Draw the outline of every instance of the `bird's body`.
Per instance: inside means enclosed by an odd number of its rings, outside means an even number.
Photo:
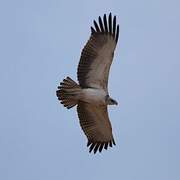
[[[77,111],[80,122],[81,127],[88,139],[87,146],[90,146],[90,152],[93,150],[95,154],[99,150],[100,153],[103,148],[106,149],[113,144],[116,145],[112,133],[112,129],[111,124],[109,120],[107,108],[108,105],[117,105],[117,102],[110,97],[108,91],[108,79],[110,67],[112,63],[115,48],[118,41],[119,31],[119,25],[116,25],[116,16],[112,19],[111,12],[107,19],[105,14],[102,20],[99,16],[99,26],[95,20],[94,23],[95,29],[91,26],[91,34],[90,38],[86,44],[82,51],[80,60],[77,71],[77,75],[79,83],[79,85],[69,77],[65,78],[60,84],[56,93],[57,97],[63,105],[69,109],[77,105]]]
[[[89,88],[85,88],[81,90],[81,94],[79,100],[83,102],[94,104],[99,105],[106,105],[106,98],[107,92],[106,92],[102,89]]]

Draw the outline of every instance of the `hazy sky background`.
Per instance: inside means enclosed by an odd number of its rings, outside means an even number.
[[[71,1],[67,0],[7,0],[0,2],[0,131],[0,180],[69,180],[73,179],[100,180],[108,180],[112,179],[121,180],[180,180],[180,175],[180,0],[153,0],[149,1],[139,0],[134,1],[110,0]],[[109,115],[112,123],[116,146],[100,154],[89,154],[86,145],[86,139],[80,128],[75,108],[68,111],[59,104],[55,95],[56,88],[59,82],[68,75],[76,81],[76,69],[79,59],[81,50],[89,37],[93,19],[97,19],[99,15],[110,12],[117,15],[117,20],[120,25],[120,40],[116,49],[114,60],[111,69],[109,87],[110,95],[119,102],[119,106],[109,107]]]

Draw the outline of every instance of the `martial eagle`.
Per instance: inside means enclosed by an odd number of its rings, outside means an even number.
[[[91,27],[91,35],[88,41],[84,47],[82,51],[77,71],[78,84],[69,77],[65,78],[60,84],[56,93],[58,99],[65,107],[69,109],[77,105],[77,111],[81,127],[88,139],[87,145],[89,148],[89,152],[94,151],[95,154],[99,150],[100,153],[104,147],[105,150],[110,146],[115,145],[115,141],[113,137],[111,124],[108,115],[107,105],[117,105],[117,102],[109,96],[108,89],[108,79],[110,67],[112,62],[116,45],[118,41],[119,33],[119,25],[116,25],[116,16],[112,17],[111,12],[107,18],[105,13],[102,19],[99,15],[98,24],[94,19],[94,27]]]

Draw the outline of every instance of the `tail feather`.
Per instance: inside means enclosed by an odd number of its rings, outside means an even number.
[[[69,77],[67,77],[67,78],[63,80],[64,81],[60,83],[60,86],[58,86],[58,91],[57,89],[56,94],[58,98],[58,99],[61,103],[62,104],[69,109],[75,106],[78,102],[78,97],[80,93],[81,89],[79,85]]]

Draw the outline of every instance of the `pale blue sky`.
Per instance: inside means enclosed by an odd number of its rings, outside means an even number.
[[[1,86],[0,101],[0,180],[68,180],[75,179],[98,180],[107,180],[111,179],[124,180],[180,180],[180,69],[180,2],[176,0],[156,0],[146,1],[142,0],[130,1],[115,0],[87,1],[79,0],[75,1],[65,0],[8,0],[0,2],[0,82]],[[112,97],[118,100],[119,107],[109,107],[109,113],[117,146],[99,154],[89,154],[86,145],[86,139],[80,128],[75,108],[68,111],[59,104],[55,95],[55,91],[58,84],[67,74],[76,81],[76,69],[79,59],[81,50],[89,37],[91,22],[99,16],[110,12],[117,15],[117,20],[120,25],[120,39],[116,51],[110,74],[109,90]]]

